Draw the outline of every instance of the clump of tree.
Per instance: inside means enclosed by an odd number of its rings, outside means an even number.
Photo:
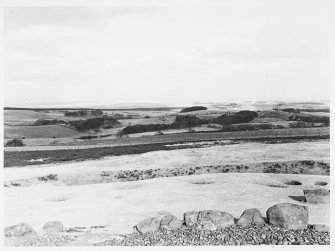
[[[100,117],[98,118],[94,118],[83,120],[70,121],[68,122],[70,126],[74,127],[75,129],[79,131],[83,131],[94,130],[100,128],[114,128],[120,124],[121,123],[113,118],[107,117]]]
[[[25,146],[25,145],[21,139],[16,138],[11,140],[10,140],[6,142],[5,147],[20,147]]]
[[[299,111],[304,112],[328,112],[329,114],[330,110],[329,108],[314,109],[312,108],[305,108],[303,109],[298,109]]]
[[[102,116],[103,115],[103,111],[100,109],[92,109],[91,111],[91,115],[94,116]]]
[[[87,110],[80,110],[76,111],[65,111],[64,115],[66,116],[73,117],[84,117],[88,115],[89,113],[89,111]]]
[[[207,120],[203,120],[193,115],[178,115],[173,123],[167,124],[144,124],[146,125],[140,124],[126,126],[122,131],[126,134],[129,134],[147,132],[159,131],[169,129],[191,128],[195,126],[199,126],[199,125],[208,123],[208,121]]]
[[[193,115],[179,115],[177,116],[176,117],[174,123],[171,125],[175,128],[190,128],[196,126],[198,126],[204,124],[208,122],[207,120],[203,120]]]
[[[37,119],[39,120],[35,121],[33,125],[35,126],[50,125],[55,125],[60,124],[64,123],[62,124],[67,123],[63,120],[51,119]]]
[[[191,106],[193,107],[188,107],[181,110],[180,113],[192,112],[194,111],[207,110],[207,107],[201,106]]]
[[[281,111],[291,113],[296,113],[300,112],[299,109],[291,108],[283,108],[285,109],[281,109]]]
[[[130,125],[126,127],[122,130],[125,134],[148,132],[159,131],[169,129],[176,129],[189,128],[188,132],[193,132],[192,127],[199,126],[205,124],[209,124],[213,119],[210,121],[206,119],[202,119],[194,115],[178,115],[173,123],[167,124],[153,124],[141,125],[143,124]],[[254,119],[258,116],[257,112],[251,111],[241,111],[234,114],[225,114],[217,118],[214,122],[223,125],[227,125],[243,123],[248,123]],[[234,128],[233,130],[239,130]]]
[[[223,125],[229,125],[233,124],[246,123],[250,122],[259,116],[258,115],[255,111],[244,110],[242,111],[240,111],[234,114],[224,114],[217,118],[217,123]]]
[[[136,124],[134,125],[130,125],[123,128],[122,132],[125,134],[130,134],[146,132],[160,131],[162,130],[169,129],[173,128],[171,124],[148,124],[144,125],[140,124]]]
[[[118,120],[127,119],[131,119],[134,117],[130,114],[127,114],[126,116],[122,113],[114,113],[110,116],[113,117],[113,118]]]
[[[330,109],[328,108],[322,108],[318,109],[310,108],[284,108],[280,110],[282,111],[292,113],[310,112],[324,112],[329,113],[330,111]]]
[[[325,126],[329,126],[330,124],[330,118],[326,116],[303,116],[295,115],[297,116],[291,115],[289,117],[290,122],[291,121],[298,121],[310,123],[312,124],[317,123],[321,123]]]

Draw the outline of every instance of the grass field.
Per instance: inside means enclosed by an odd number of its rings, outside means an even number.
[[[22,141],[28,143],[27,146],[21,147],[6,147],[4,152],[15,151],[32,151],[55,150],[83,149],[92,148],[118,146],[135,145],[162,143],[196,142],[203,141],[228,140],[265,140],[268,138],[290,138],[294,137],[299,138],[329,138],[329,128],[325,127],[320,128],[303,128],[281,129],[276,129],[252,131],[232,132],[202,132],[188,133],[168,134],[156,136],[148,136],[124,138],[118,139],[113,137],[88,140],[74,140],[70,138],[47,139],[26,139]]]
[[[44,147],[40,150],[34,149],[36,150],[31,149],[27,151],[4,151],[4,167],[19,166],[54,163],[59,163],[69,161],[80,161],[90,159],[98,159],[105,156],[116,156],[134,154],[163,150],[174,150],[166,145],[171,144],[182,143],[186,141],[178,141],[165,142],[133,145],[103,146],[98,147],[94,145],[87,148],[79,148],[75,146],[72,149],[68,147],[59,150],[55,150],[55,148],[48,148]],[[238,140],[244,140],[264,142],[291,142],[303,140],[328,139],[330,136],[307,136],[301,137],[283,137],[273,138],[269,137],[257,138],[242,138]],[[43,162],[35,162],[30,160],[39,160],[40,158]],[[179,148],[186,148],[190,147],[186,145]]]
[[[169,130],[163,130],[164,135],[155,136],[156,132],[147,132],[128,135],[128,138],[118,139],[116,137],[117,132],[128,125],[141,124],[154,124],[173,123],[180,109],[171,109],[169,110],[105,110],[104,112],[110,115],[118,113],[122,114],[126,117],[130,115],[133,118],[120,119],[120,127],[107,129],[101,128],[95,131],[93,130],[80,133],[69,128],[58,125],[34,126],[27,126],[39,119],[49,119],[70,120],[85,119],[89,117],[68,117],[64,116],[64,110],[4,110],[5,117],[4,136],[5,140],[16,138],[22,138],[26,146],[21,148],[4,149],[8,151],[37,150],[49,150],[75,148],[94,147],[147,144],[157,143],[191,141],[234,139],[268,137],[316,136],[329,134],[329,128],[303,128],[289,129],[291,121],[287,121],[288,113],[273,111],[265,111],[259,112],[259,117],[250,123],[264,123],[283,126],[288,129],[274,130],[268,130],[237,132],[219,132],[218,129],[208,127],[208,125],[204,125],[192,128],[196,133],[188,133],[188,128]],[[217,117],[222,114],[225,110],[212,109],[187,113],[198,116],[203,119],[209,119]],[[91,136],[96,137],[89,139],[78,139],[83,136]]]
[[[51,138],[55,137],[58,138],[73,137],[78,134],[78,131],[74,130],[70,128],[58,125],[44,125],[42,126],[4,126],[4,130],[5,138],[10,138],[8,139],[16,138],[20,138],[24,137],[27,138]]]
[[[75,117],[65,117],[64,115],[64,111],[58,110],[43,111],[23,110],[4,110],[4,119],[5,125],[29,125],[33,124],[36,120],[41,119],[55,119],[68,121],[71,120],[75,120],[79,118]]]
[[[92,145],[96,144],[103,145],[115,145],[138,144],[146,144],[163,142],[174,142],[193,141],[214,140],[237,139],[257,138],[272,137],[289,137],[306,136],[310,136],[329,135],[329,127],[323,127],[321,128],[307,128],[277,129],[261,130],[251,131],[229,132],[210,132],[206,131],[204,132],[186,133],[168,134],[156,136],[146,136],[133,138],[113,139],[106,140],[104,139],[98,141],[94,140],[89,142],[71,143],[67,145],[77,146],[78,145]]]

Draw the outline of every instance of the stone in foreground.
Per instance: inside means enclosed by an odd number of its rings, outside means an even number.
[[[312,225],[312,229],[313,229],[319,232],[330,232],[330,227],[328,225],[320,224],[314,224]]]
[[[38,240],[38,236],[37,234],[28,224],[24,223],[21,223],[16,225],[10,226],[5,228],[4,232],[5,236],[5,245],[8,246],[24,245],[28,243],[33,243]]]
[[[64,231],[64,227],[62,223],[63,222],[57,221],[51,221],[46,223],[45,223],[43,227],[43,230],[48,233],[54,235]]]
[[[198,227],[204,230],[211,230],[222,229],[230,225],[234,225],[234,217],[228,213],[222,211],[210,210],[206,210],[204,211],[200,211],[197,219]]]
[[[259,226],[265,225],[265,222],[259,210],[255,208],[256,209],[249,209],[245,210],[241,216],[238,220],[236,224],[240,226],[256,225],[261,225]]]
[[[172,214],[168,214],[163,217],[160,222],[160,229],[173,230],[175,230],[179,228],[183,225],[183,222],[173,215]]]
[[[142,221],[135,226],[135,228],[138,232],[143,234],[145,233],[158,231],[160,226],[160,219],[156,217],[152,218],[149,218]]]
[[[330,190],[328,189],[318,189],[314,190],[303,190],[306,200],[309,203],[329,203],[330,199]]]
[[[308,209],[307,207],[289,203],[280,203],[282,204],[277,204],[269,208],[266,213],[268,220],[268,222],[272,225],[290,229],[303,229],[307,228],[308,220]]]
[[[199,212],[195,211],[190,211],[185,213],[184,214],[184,218],[186,226],[191,227],[197,224],[197,220]]]

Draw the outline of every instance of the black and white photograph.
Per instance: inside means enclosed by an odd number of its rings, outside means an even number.
[[[174,248],[199,246],[228,248],[241,247],[287,248],[292,245],[304,246],[311,245],[328,250],[334,243],[329,232],[333,228],[331,167],[334,153],[331,142],[331,91],[334,85],[334,3],[327,0],[235,0],[167,1],[155,0],[121,1],[9,1],[5,0],[1,7],[1,71],[2,125],[1,176],[2,180],[1,199],[3,247],[70,247],[111,248],[153,246]]]

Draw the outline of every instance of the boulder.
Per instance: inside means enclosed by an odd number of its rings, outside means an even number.
[[[5,236],[5,245],[8,246],[13,246],[29,244],[36,242],[39,239],[37,234],[32,228],[32,227],[25,223],[21,223],[16,225],[10,226],[5,228],[4,232]]]
[[[197,220],[199,212],[194,211],[190,211],[185,213],[184,214],[184,219],[186,226],[191,227],[197,224]]]
[[[328,225],[320,224],[314,224],[312,225],[312,229],[313,229],[319,232],[330,232],[330,227]]]
[[[43,227],[42,228],[45,232],[49,234],[53,234],[54,235],[64,231],[64,227],[62,223],[63,222],[57,221],[50,221],[46,223],[45,223]]]
[[[246,209],[238,220],[236,224],[240,226],[245,226],[254,224],[255,225],[265,225],[265,222],[259,210],[257,209]]]
[[[307,228],[308,220],[308,209],[307,207],[295,204],[287,203],[280,203],[282,204],[277,204],[269,208],[266,213],[268,220],[269,223],[275,226],[277,226],[290,229],[303,229]]]
[[[163,217],[160,222],[160,229],[173,230],[180,228],[183,224],[183,222],[173,215],[172,214],[168,214]]]
[[[306,200],[309,203],[329,203],[330,201],[330,190],[328,189],[317,189],[313,190],[303,190]]]
[[[27,224],[25,223],[21,223],[16,225],[10,226],[5,228],[5,237],[21,237],[29,235],[35,235],[37,236],[36,232]]]
[[[234,224],[234,217],[228,213],[222,211],[212,210],[207,210],[203,211],[200,211],[197,219],[198,227],[205,230],[212,230],[221,229]]]
[[[135,228],[138,232],[143,234],[145,233],[158,231],[160,226],[160,219],[157,217],[153,217],[155,218],[149,218],[142,221],[138,223],[135,227]]]

